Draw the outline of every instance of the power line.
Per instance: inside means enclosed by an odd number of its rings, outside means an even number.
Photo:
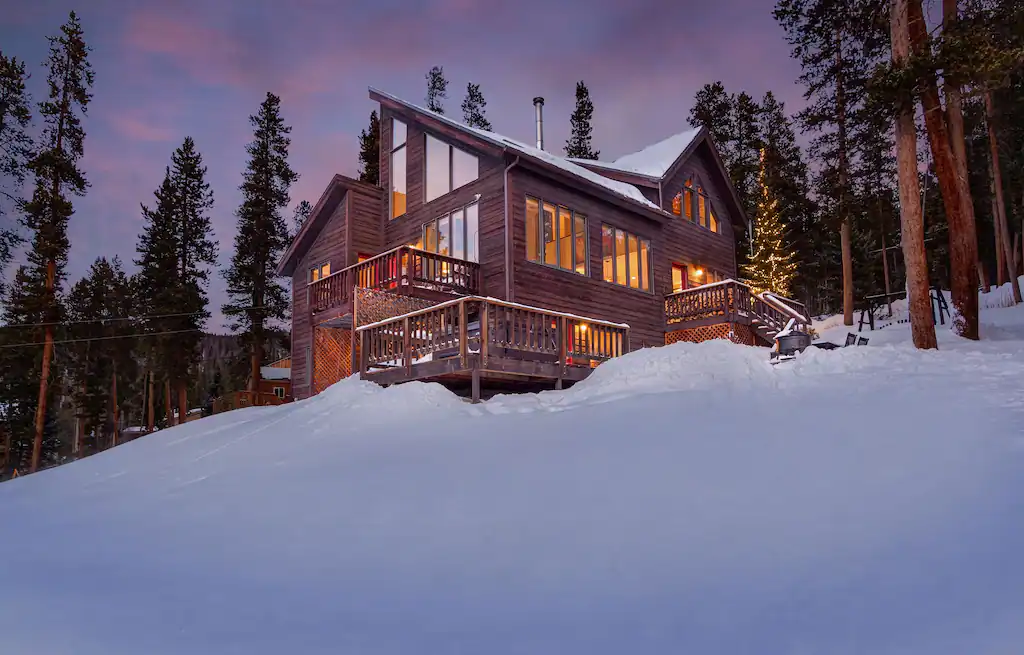
[[[139,321],[155,319],[181,317],[194,316],[203,314],[206,310],[194,312],[152,315],[113,317],[67,321],[14,324],[0,325],[0,329],[11,329],[39,327],[99,323],[127,321]],[[267,309],[267,307],[261,307],[254,306],[241,308],[238,311],[249,311],[259,309]]]
[[[113,335],[72,339],[56,340],[52,342],[54,345],[63,344],[88,342],[115,339],[151,337],[196,332],[201,332],[204,330],[198,329],[185,329],[152,333],[141,333],[122,335]],[[0,345],[0,349],[21,347],[40,346],[44,345],[45,341],[39,341],[35,342],[28,342],[16,344],[8,344]]]

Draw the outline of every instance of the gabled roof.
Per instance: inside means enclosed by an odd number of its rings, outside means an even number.
[[[674,135],[644,148],[637,152],[624,155],[612,162],[605,162],[569,159],[574,162],[584,162],[588,165],[634,174],[654,179],[661,179],[668,173],[698,139],[702,134],[702,128],[695,128]]]
[[[407,102],[390,94],[370,87],[371,98],[379,101],[386,100],[405,108],[429,119],[438,121],[446,125],[469,134],[488,143],[520,156],[529,158],[580,179],[591,185],[599,187],[643,207],[646,211],[653,211],[664,217],[668,214],[644,197],[642,193],[633,185],[610,179],[564,158],[496,133],[475,128],[424,108]]]
[[[283,256],[280,261],[276,271],[278,275],[292,275],[298,262],[313,243],[323,227],[329,219],[338,203],[349,189],[360,189],[373,194],[381,194],[382,190],[378,187],[337,173],[332,179]]]

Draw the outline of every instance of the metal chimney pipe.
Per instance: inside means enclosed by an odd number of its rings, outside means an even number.
[[[536,133],[537,149],[544,150],[543,129],[543,113],[544,97],[535,97],[533,101],[534,102],[536,117]]]

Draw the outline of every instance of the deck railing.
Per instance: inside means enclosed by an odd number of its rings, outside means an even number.
[[[731,279],[721,282],[688,289],[668,295],[665,300],[666,321],[670,324],[700,322],[728,322],[759,323],[774,331],[782,330],[791,318],[796,318],[801,324],[806,322],[805,316],[796,307],[797,303],[773,294],[757,294],[747,285]]]
[[[442,303],[429,308],[358,328],[360,343],[360,370],[364,372],[371,368],[400,367],[412,368],[413,364],[452,357],[461,357],[464,365],[469,354],[479,354],[485,365],[489,357],[501,357],[548,362],[568,366],[594,366],[601,362],[629,351],[629,326],[479,297],[468,297]]]
[[[351,302],[354,288],[362,288],[391,290],[397,293],[412,293],[414,288],[442,293],[472,295],[480,292],[480,275],[478,263],[420,250],[409,246],[402,246],[358,263],[310,283],[307,287],[307,297],[310,310],[315,313]]]

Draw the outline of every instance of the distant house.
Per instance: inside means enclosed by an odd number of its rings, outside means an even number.
[[[496,389],[576,382],[602,361],[640,347],[724,337],[745,344],[765,344],[790,318],[802,315],[798,303],[761,296],[736,280],[735,232],[748,224],[713,141],[705,129],[687,130],[613,162],[571,160],[544,150],[541,115],[544,99],[535,99],[538,140],[536,147],[466,125],[371,88],[370,97],[381,105],[380,187],[335,174],[281,261],[278,273],[292,278],[292,379],[296,398],[309,397],[352,372],[385,385],[416,379],[436,380],[479,397],[481,384]]]
[[[255,392],[249,390],[251,379],[246,382],[246,390],[230,392],[212,400],[212,413],[219,413],[243,407],[271,405],[277,405],[293,401],[291,374],[291,357],[285,357],[260,368],[260,379]]]

